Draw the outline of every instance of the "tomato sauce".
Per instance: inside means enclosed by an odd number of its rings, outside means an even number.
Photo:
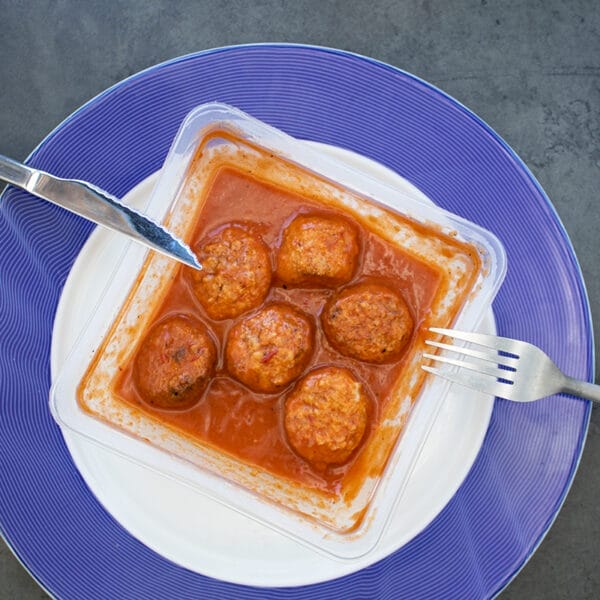
[[[401,374],[404,364],[403,357],[389,364],[373,365],[343,356],[330,346],[321,330],[319,317],[324,305],[335,291],[330,289],[289,289],[274,278],[265,302],[280,301],[292,304],[311,316],[317,328],[313,357],[305,373],[318,366],[335,365],[349,368],[363,383],[370,399],[369,421],[363,442],[345,464],[318,469],[297,455],[287,441],[283,423],[284,401],[294,383],[279,394],[256,394],[231,377],[224,366],[223,354],[228,332],[235,320],[215,321],[210,319],[193,293],[189,268],[181,266],[153,320],[154,323],[173,314],[189,314],[202,320],[213,333],[219,355],[215,377],[195,406],[186,410],[163,410],[151,407],[137,390],[133,376],[134,356],[123,368],[115,386],[116,393],[126,402],[195,440],[208,444],[251,464],[288,479],[331,494],[339,492],[344,478],[370,436],[375,435],[379,419],[393,385]],[[222,166],[215,174],[205,193],[202,210],[191,243],[193,248],[226,224],[241,223],[258,233],[271,249],[271,260],[274,267],[283,228],[299,213],[342,213],[229,166]],[[380,281],[401,292],[410,307],[415,323],[413,335],[403,354],[408,352],[438,289],[440,274],[435,268],[410,256],[372,232],[361,222],[355,221],[361,238],[361,252],[357,271],[350,285],[363,280]]]

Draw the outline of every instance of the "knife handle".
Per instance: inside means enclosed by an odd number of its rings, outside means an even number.
[[[8,183],[27,190],[31,178],[35,172],[34,170],[21,163],[0,154],[0,180],[4,180]]]

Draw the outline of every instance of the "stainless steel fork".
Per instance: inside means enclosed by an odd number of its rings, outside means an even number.
[[[453,358],[446,355],[425,353],[423,357],[435,362],[458,367],[458,369],[442,369],[427,365],[421,365],[424,370],[454,382],[478,391],[510,400],[525,402],[536,400],[557,393],[563,393],[587,399],[600,403],[600,386],[566,376],[543,351],[530,343],[503,337],[438,328],[430,328],[431,332],[471,344],[467,346],[429,340],[425,341],[430,346],[455,353],[459,358]]]

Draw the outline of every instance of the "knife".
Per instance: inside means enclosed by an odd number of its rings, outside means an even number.
[[[137,242],[141,243],[186,265],[198,270],[202,268],[196,257],[189,247],[163,227],[141,213],[125,205],[115,197],[90,183],[78,180],[60,178],[30,167],[0,154],[0,179],[25,190],[34,195],[51,202],[96,223],[126,235]]]

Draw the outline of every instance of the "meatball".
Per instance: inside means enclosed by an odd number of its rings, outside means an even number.
[[[364,361],[378,364],[398,359],[412,334],[414,321],[406,302],[400,294],[384,285],[372,283],[362,283],[345,289],[333,297],[326,305],[321,317],[323,329],[331,345],[344,355]]]
[[[260,305],[266,296],[270,286],[272,273],[269,249],[259,236],[253,234],[238,226],[228,226],[206,241],[197,251],[198,258],[204,268],[199,271],[192,271],[191,277],[195,294],[211,319],[219,320],[234,318],[247,311]]]
[[[227,368],[232,375],[253,390],[258,392],[271,393],[279,391],[285,387],[302,373],[311,357],[314,343],[314,326],[309,317],[290,305],[274,303],[234,324],[229,333],[225,354]]]
[[[358,230],[352,223],[344,218],[332,215],[319,215],[304,214],[296,217],[283,232],[282,241],[278,255],[276,273],[280,280],[284,283],[296,286],[311,285],[333,287],[350,281],[356,269],[359,253]]]
[[[323,466],[345,462],[360,443],[364,435],[368,416],[368,399],[363,387],[348,369],[330,366],[317,369],[311,372],[302,379],[287,398],[285,404],[284,425],[290,444],[299,455],[318,466]]]
[[[144,400],[157,407],[166,409],[187,408],[196,403],[208,384],[213,373],[216,360],[216,350],[215,345],[206,327],[199,322],[183,316],[174,316],[155,325],[143,341],[134,361],[134,381]]]

